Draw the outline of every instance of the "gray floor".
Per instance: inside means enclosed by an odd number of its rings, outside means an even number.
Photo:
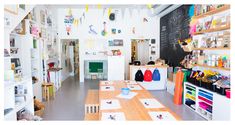
[[[45,103],[46,108],[43,117],[44,120],[56,121],[61,120],[83,120],[84,118],[84,105],[86,94],[88,89],[98,89],[98,80],[85,80],[84,84],[79,84],[79,81],[77,77],[70,77],[62,83],[62,87],[57,91],[55,99],[50,101],[46,102]],[[177,113],[182,119],[183,120],[204,120],[202,117],[197,114],[186,107],[182,105],[179,106],[174,104],[172,100],[173,98],[174,97],[165,91],[150,91],[158,100],[173,111]]]

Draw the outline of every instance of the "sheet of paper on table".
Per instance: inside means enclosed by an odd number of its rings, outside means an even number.
[[[129,85],[131,84],[127,85],[127,87],[131,90],[142,90],[142,88],[138,85]]]
[[[108,112],[106,113],[102,113],[101,120],[106,121],[125,121],[125,119],[126,121],[125,116],[123,112]]]
[[[166,111],[157,111],[153,112],[148,112],[150,116],[152,119],[152,120],[157,121],[176,121],[176,119],[170,112]]]
[[[114,86],[100,86],[100,90],[103,91],[114,91],[115,90]]]
[[[128,80],[124,81],[127,85],[134,85],[139,84],[135,81]]]
[[[121,98],[127,99],[131,99],[138,94],[135,92],[129,92],[129,94],[127,95],[122,94],[122,93],[116,96],[116,97]]]
[[[104,110],[115,109],[120,109],[121,108],[119,100],[115,99],[103,99],[105,100],[101,100],[100,110]]]
[[[140,99],[140,101],[144,106],[146,108],[164,108],[164,106],[155,99],[153,98],[149,98],[151,99]]]
[[[113,85],[113,81],[101,81],[101,85]]]

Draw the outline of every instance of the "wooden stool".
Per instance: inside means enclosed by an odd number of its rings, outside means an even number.
[[[50,98],[51,96],[54,100],[55,95],[54,91],[54,87],[53,83],[43,83],[42,85],[43,95],[42,93],[43,99],[43,100],[47,101],[51,99]]]
[[[91,114],[85,114],[85,116],[84,120],[87,121],[98,121],[99,119],[99,113],[91,113],[93,114],[89,113]]]
[[[99,97],[98,92],[98,90],[88,90],[88,91],[85,103],[85,114],[90,113],[98,113],[99,111],[99,100],[98,95]]]

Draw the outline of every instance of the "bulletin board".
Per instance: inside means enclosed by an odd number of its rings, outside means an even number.
[[[160,58],[165,59],[167,64],[171,66],[181,66],[180,63],[188,53],[183,50],[178,43],[178,40],[182,40],[186,39],[190,37],[189,32],[190,27],[189,26],[190,22],[189,9],[191,5],[183,5],[178,8],[164,16],[160,18]]]

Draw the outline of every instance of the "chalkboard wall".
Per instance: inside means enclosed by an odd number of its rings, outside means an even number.
[[[188,53],[184,52],[183,50],[178,43],[178,39],[183,40],[190,37],[189,32],[189,28],[190,18],[188,14],[189,10],[189,9],[191,5],[183,5],[178,8],[164,16],[160,18],[160,58],[165,59],[167,64],[171,66],[181,66],[180,63],[183,59]]]

